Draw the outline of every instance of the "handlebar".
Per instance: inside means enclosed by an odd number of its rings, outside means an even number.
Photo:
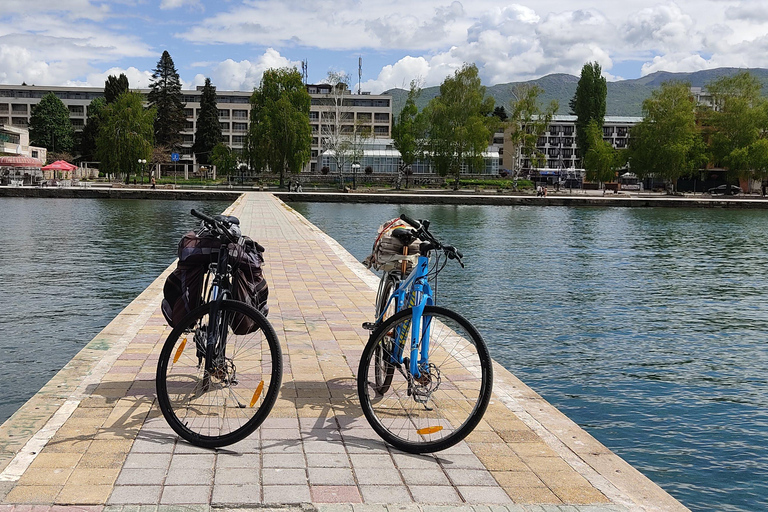
[[[213,230],[233,242],[237,242],[240,238],[240,228],[235,226],[240,222],[236,218],[221,216],[212,217],[202,212],[192,209],[190,214],[200,219]]]
[[[428,229],[429,225],[429,220],[423,220],[419,221],[411,218],[405,214],[401,214],[400,219],[413,227],[419,238],[427,242],[427,251],[433,249],[441,249],[449,259],[455,259],[464,269],[464,265],[462,260],[463,254],[453,246],[449,245],[444,245],[431,234]]]

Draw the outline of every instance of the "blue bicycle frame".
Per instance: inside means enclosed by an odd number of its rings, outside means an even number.
[[[404,352],[408,329],[411,326],[411,340],[409,364],[409,373],[416,378],[421,377],[421,369],[428,368],[429,336],[431,324],[430,319],[422,325],[423,313],[426,305],[434,305],[432,290],[427,279],[429,267],[429,257],[419,256],[417,264],[405,280],[400,283],[390,296],[376,323],[382,322],[384,313],[394,301],[396,311],[400,311],[408,307],[412,308],[412,319],[397,327],[394,338],[395,342],[392,352],[390,363],[400,367],[404,361]]]

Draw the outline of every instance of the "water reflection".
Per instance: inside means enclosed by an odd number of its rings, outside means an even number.
[[[368,254],[378,224],[403,212],[415,218],[430,218],[436,234],[463,250],[468,268],[449,265],[441,276],[438,301],[465,313],[480,329],[490,346],[494,357],[587,430],[693,510],[768,510],[768,354],[764,327],[768,318],[768,284],[763,276],[768,250],[768,212],[744,210],[498,207],[408,205],[291,204],[361,260]]]

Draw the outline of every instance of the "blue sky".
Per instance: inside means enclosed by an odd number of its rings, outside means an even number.
[[[476,63],[485,85],[532,79],[551,73],[578,74],[584,62],[599,61],[608,80],[638,77],[656,71],[690,71],[718,67],[768,67],[768,3],[754,0],[679,0],[675,2],[596,0],[551,1],[547,0],[490,1],[413,0],[318,0],[311,2],[283,0],[113,0],[0,0],[0,83],[13,84],[102,86],[107,75],[126,72],[132,87],[147,87],[151,73],[164,49],[170,52],[186,88],[200,85],[208,76],[220,90],[251,90],[258,85],[263,71],[271,67],[296,66],[307,59],[310,82],[320,82],[332,71],[348,73],[356,89],[358,57],[363,59],[362,89],[376,93],[394,87],[406,87],[415,78],[425,86],[438,85],[465,62]]]

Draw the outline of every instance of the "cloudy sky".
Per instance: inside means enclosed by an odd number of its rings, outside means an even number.
[[[258,85],[264,69],[308,63],[308,82],[321,82],[331,70],[350,73],[355,89],[358,81],[358,57],[363,57],[362,89],[376,93],[395,87],[407,87],[411,80],[418,77],[425,86],[438,85],[466,61],[477,64],[485,86],[535,78],[551,73],[578,74],[584,62],[599,61],[608,80],[639,77],[657,71],[692,71],[716,67],[768,67],[768,2],[761,0],[679,0],[672,2],[645,0],[519,0],[511,4],[496,0],[321,0],[307,1],[285,0],[0,0],[0,84],[102,86],[107,75],[125,72],[132,88],[147,88],[152,70],[164,50],[169,50],[186,89],[199,85],[209,76],[220,90],[251,90]]]

